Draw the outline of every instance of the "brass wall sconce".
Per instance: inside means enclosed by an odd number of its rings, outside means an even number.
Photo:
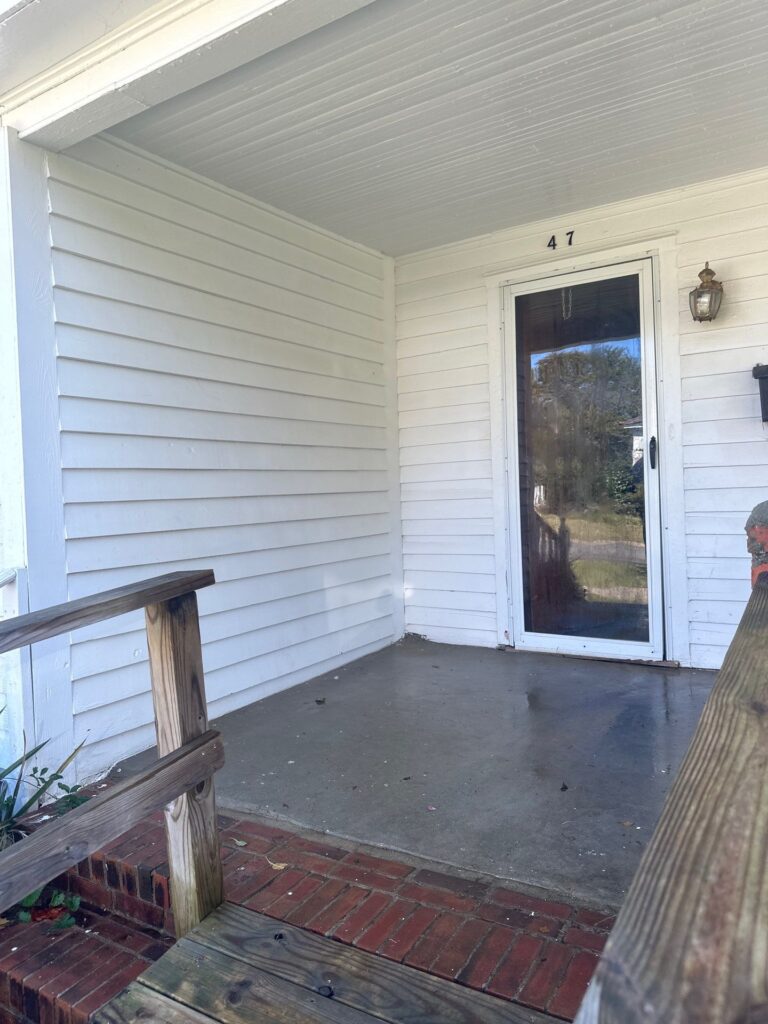
[[[698,273],[700,284],[689,293],[689,303],[692,317],[695,322],[712,321],[716,318],[721,304],[723,293],[723,285],[715,279],[715,272],[709,268],[709,264],[707,261],[703,270]]]

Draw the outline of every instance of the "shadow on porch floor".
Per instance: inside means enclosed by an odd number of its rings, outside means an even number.
[[[227,761],[216,782],[219,806],[284,819],[301,826],[545,889],[594,905],[619,906],[689,742],[714,677],[714,673],[434,644],[412,638],[212,722],[224,733]]]

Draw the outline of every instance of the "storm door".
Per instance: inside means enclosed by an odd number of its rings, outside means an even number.
[[[505,301],[509,488],[511,532],[511,606],[515,646],[534,649],[631,658],[663,658],[658,485],[658,464],[663,455],[657,438],[651,260],[645,260],[506,288]]]

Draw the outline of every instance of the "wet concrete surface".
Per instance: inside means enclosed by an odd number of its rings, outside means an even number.
[[[691,737],[714,678],[714,673],[434,644],[412,638],[218,720],[225,739],[227,763],[216,779],[219,806],[283,818],[302,826],[555,891],[589,903],[615,907],[621,902]]]

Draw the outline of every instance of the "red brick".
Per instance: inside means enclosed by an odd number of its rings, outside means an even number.
[[[413,881],[425,885],[446,889],[456,894],[470,897],[478,900],[482,900],[488,895],[489,887],[486,883],[466,879],[459,876],[421,868],[415,875]]]
[[[478,915],[483,920],[522,930],[529,930],[529,926],[532,920],[530,913],[513,908],[502,907],[495,904],[484,904],[479,908]],[[561,923],[548,919],[551,920],[557,931],[561,927]],[[537,920],[546,920],[542,917]]]
[[[71,1008],[71,1016],[72,1024],[86,1024],[90,1015],[119,993],[132,981],[141,974],[146,967],[146,963],[139,959],[134,959],[118,970],[110,972],[110,976],[100,985]]]
[[[297,909],[321,886],[323,880],[317,876],[308,875],[290,890],[270,905],[266,912],[270,916],[283,920],[290,911]]]
[[[20,956],[6,969],[3,1002],[19,1012],[23,1012],[23,986],[24,978],[49,965],[57,959],[57,945],[63,941],[63,934],[43,945],[37,942],[33,953],[28,949],[16,949]]]
[[[29,1024],[26,1020],[8,1008],[0,1006],[0,1024]]]
[[[146,821],[142,823],[134,826],[111,841],[103,846],[100,852],[108,859],[114,859],[120,856],[118,852],[129,847],[147,831]]]
[[[289,912],[285,920],[298,926],[304,926],[318,914],[327,908],[330,904],[346,887],[342,881],[332,879],[324,882],[314,894],[300,906]]]
[[[392,935],[399,929],[415,908],[414,903],[395,899],[355,941],[355,947],[371,952],[375,951]]]
[[[254,859],[252,864],[243,866],[241,870],[235,873],[229,878],[225,876],[224,880],[226,899],[235,903],[242,903],[274,879],[275,875],[274,869],[265,861],[258,862]]]
[[[49,982],[59,974],[63,968],[60,964],[73,947],[77,947],[83,942],[83,935],[79,930],[74,929],[65,933],[60,940],[47,950],[43,950],[20,965],[9,973],[10,1006],[19,1011],[32,1020],[38,1020],[39,1008],[37,991],[40,985]]]
[[[401,880],[382,873],[362,869],[352,864],[343,863],[334,865],[333,876],[362,885],[368,888],[381,890],[389,892],[398,888],[401,884]]]
[[[495,973],[486,987],[488,992],[511,999],[514,997],[527,978],[543,947],[543,940],[524,934],[517,939],[509,952],[505,955]]]
[[[456,980],[471,987],[481,989],[485,987],[501,960],[517,937],[517,933],[508,928],[494,925],[489,932],[481,942],[464,968],[458,974]]]
[[[36,989],[36,998],[34,1002],[37,1015],[31,1011],[33,1003],[27,1001],[25,991],[25,1014],[33,1020],[39,1019],[39,1024],[55,1024],[55,1001],[58,995],[75,983],[82,973],[82,964],[89,950],[101,944],[85,940],[75,944],[58,959],[56,965],[57,971],[46,980],[41,978],[37,984],[31,983],[29,979],[24,983]]]
[[[261,868],[270,867],[265,857],[251,855],[238,850],[230,855],[225,861],[222,861],[223,874],[225,885],[229,881],[236,880],[243,869],[252,869],[255,865]],[[275,874],[274,869],[270,868],[274,877]]]
[[[615,916],[606,912],[592,910],[590,909],[581,909],[576,912],[574,920],[576,924],[609,932],[612,928],[615,922]]]
[[[471,918],[463,922],[433,963],[430,972],[447,979],[455,979],[468,962],[475,950],[488,933],[491,927],[488,923]]]
[[[23,977],[26,972],[23,965],[41,953],[47,953],[63,937],[63,933],[52,935],[48,934],[49,924],[42,923],[24,926],[13,929],[15,941],[5,949],[0,957],[0,1003],[12,1005],[10,992],[12,976]],[[35,967],[29,967],[30,972]]]
[[[168,944],[167,940],[155,930],[134,926],[117,918],[93,912],[86,911],[83,917],[85,927],[93,937],[113,944],[137,954],[146,955],[146,951],[159,942]]]
[[[163,924],[163,910],[159,907],[122,892],[117,891],[113,893],[115,911],[125,916],[154,928],[161,928]]]
[[[170,880],[166,876],[153,872],[151,877],[153,901],[156,905],[164,910],[170,909]]]
[[[335,900],[309,922],[307,927],[311,930],[321,934],[329,934],[369,895],[369,891],[356,886],[347,886]]]
[[[378,951],[381,955],[400,962],[438,916],[438,911],[428,907],[417,907],[397,930],[381,944]]]
[[[119,889],[121,886],[121,875],[119,862],[110,856],[105,861],[106,883],[110,889]]]
[[[289,860],[291,856],[296,856],[302,853],[313,854],[328,860],[341,861],[346,857],[348,852],[344,849],[298,836],[293,836],[288,843],[280,847],[281,859]]]
[[[11,947],[19,945],[19,939],[24,938],[28,939],[39,932],[41,935],[45,935],[45,927],[43,923],[33,924],[24,924],[18,923],[10,925],[0,930],[0,963],[6,953],[10,951]]]
[[[597,964],[597,957],[588,952],[577,952],[572,959],[568,966],[564,977],[554,997],[550,1002],[548,1008],[549,1012],[572,1020],[580,1005]]]
[[[535,915],[528,918],[528,923],[525,930],[530,933],[543,938],[549,938],[556,939],[565,925],[559,920]]]
[[[119,970],[132,961],[131,955],[122,951],[114,950],[102,945],[99,953],[90,953],[83,962],[80,976],[76,982],[58,996],[56,1003],[56,1024],[71,1024],[71,1007],[101,985],[106,977],[114,971]]]
[[[167,860],[168,855],[167,840],[164,829],[152,829],[146,834],[142,843],[136,847],[131,855],[127,859],[136,864],[142,864],[152,868]]]
[[[258,822],[254,822],[242,820],[237,823],[238,838],[247,839],[249,835],[267,839],[272,841],[273,847],[279,843],[284,843],[293,839],[295,835],[288,831]]]
[[[569,918],[573,909],[566,904],[542,899],[504,888],[495,888],[489,895],[490,902],[506,907],[512,907],[555,918],[565,921]]]
[[[288,869],[276,874],[273,881],[259,890],[246,900],[243,905],[257,911],[264,911],[280,897],[297,886],[300,881],[307,877],[307,873],[297,869]]]
[[[598,933],[584,930],[579,928],[571,927],[566,933],[563,940],[565,943],[598,952],[602,951],[608,938]]]
[[[476,910],[478,906],[477,900],[457,895],[448,891],[416,884],[407,881],[398,892],[401,897],[441,908],[458,912],[469,913]]]
[[[563,978],[567,965],[573,954],[572,950],[558,943],[547,942],[544,947],[534,970],[530,977],[519,994],[519,1000],[525,1004],[541,1010],[545,1009]]]
[[[334,938],[347,943],[353,943],[357,936],[374,921],[374,919],[391,903],[391,895],[379,892],[372,892],[335,928],[332,934]]]
[[[275,846],[274,839],[245,832],[237,825],[220,832],[220,841],[224,846],[253,853],[266,854]],[[244,842],[246,846],[240,847],[239,842]]]
[[[95,853],[90,857],[91,867],[92,879],[106,885],[106,876],[104,860],[100,853]]]
[[[404,958],[405,963],[424,970],[428,970],[435,959],[457,930],[463,920],[457,915],[449,913],[444,913],[436,920],[423,937]]]
[[[403,863],[373,856],[356,851],[347,854],[344,859],[346,863],[352,864],[363,870],[372,870],[391,877],[402,879],[413,873],[413,868]]]
[[[326,877],[335,872],[338,862],[336,858],[325,857],[312,851],[300,850],[293,848],[287,849],[282,847],[273,854],[281,860],[291,865]]]
[[[71,875],[68,882],[69,891],[80,896],[83,901],[93,906],[105,909],[112,907],[114,894],[98,881]]]

